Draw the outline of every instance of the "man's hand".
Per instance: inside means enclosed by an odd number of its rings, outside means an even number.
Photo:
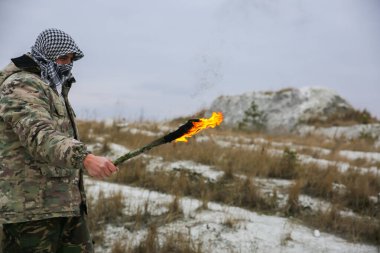
[[[104,157],[98,156],[96,156],[92,154],[88,154],[85,158],[83,162],[85,168],[90,176],[93,177],[100,179],[111,176],[114,172],[118,171],[118,168],[108,159]]]

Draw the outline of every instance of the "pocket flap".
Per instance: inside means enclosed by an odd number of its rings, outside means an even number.
[[[56,167],[50,166],[43,166],[40,168],[42,175],[43,175],[50,178],[59,177],[69,177],[73,175],[75,171],[74,169],[69,169]]]

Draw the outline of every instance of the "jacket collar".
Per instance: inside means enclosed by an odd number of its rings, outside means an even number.
[[[22,70],[36,74],[40,75],[41,73],[41,71],[38,65],[31,57],[31,56],[25,54],[21,56],[16,58],[12,58],[11,60],[15,65],[17,67]]]

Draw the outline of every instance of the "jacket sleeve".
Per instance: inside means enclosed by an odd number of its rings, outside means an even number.
[[[56,130],[54,126],[55,123],[51,114],[51,102],[43,87],[44,83],[32,75],[20,75],[9,82],[2,85],[0,95],[0,114],[5,123],[10,125],[15,133],[19,138],[21,145],[25,147],[31,156],[36,160],[58,167],[76,169],[83,169],[83,161],[88,152],[84,144],[65,134]]]

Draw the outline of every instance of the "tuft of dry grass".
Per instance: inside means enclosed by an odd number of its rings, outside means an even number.
[[[173,234],[168,236],[160,251],[160,253],[168,253],[172,252],[172,253],[176,252],[181,253],[203,253],[202,248],[200,243],[196,244],[190,239],[180,234]]]
[[[354,211],[374,217],[380,218],[378,213],[379,207],[374,203],[370,200],[370,196],[376,196],[380,191],[380,181],[378,177],[370,173],[366,174],[360,174],[356,172],[350,172],[345,174],[343,180],[344,185],[346,185],[347,189],[341,200],[343,202],[349,207],[353,209]]]
[[[231,217],[227,217],[223,222],[222,224],[228,228],[230,229],[234,229],[237,228],[240,221],[241,220]]]
[[[121,192],[113,193],[108,196],[106,196],[104,192],[100,191],[96,199],[90,197],[87,199],[88,205],[88,222],[89,228],[93,238],[97,242],[103,242],[104,238],[104,229],[99,229],[104,227],[104,225],[109,223],[114,224],[120,223],[125,218],[123,210],[125,206],[123,200],[123,196]]]
[[[338,171],[336,167],[331,166],[327,168],[322,170],[318,168],[315,164],[311,164],[308,169],[303,170],[304,174],[300,176],[304,181],[303,192],[309,195],[319,197],[330,200],[333,200],[338,193],[334,191],[333,184],[339,182],[340,175],[341,175]]]
[[[122,242],[118,240],[114,242],[111,248],[111,253],[128,253],[128,251],[126,243]]]
[[[286,233],[282,235],[280,245],[283,246],[287,246],[289,242],[293,241],[292,234],[291,232],[286,232]]]
[[[351,171],[344,173],[338,171],[336,167],[330,167],[326,169],[320,169],[314,165],[312,165],[307,169],[305,169],[300,177],[304,181],[304,185],[302,191],[307,194],[325,199],[332,202],[337,205],[352,209],[354,211],[360,214],[372,217],[379,217],[378,213],[379,205],[370,200],[370,196],[376,196],[380,191],[380,181],[378,176],[370,173],[363,174],[351,170]],[[334,184],[344,186],[343,190],[334,189]]]
[[[181,206],[179,202],[179,196],[174,196],[176,197],[172,199],[174,200],[168,205],[168,211],[166,217],[166,223],[169,223],[175,220],[183,217],[183,211]]]
[[[188,253],[202,253],[201,249],[201,245],[199,244],[195,246],[191,239],[187,238],[181,234],[173,234],[165,235],[165,240],[161,245],[158,239],[158,234],[156,224],[149,227],[147,235],[143,241],[137,246],[128,250],[127,253]]]
[[[300,180],[297,180],[289,189],[287,203],[284,209],[284,213],[289,216],[294,216],[298,215],[301,211],[301,208],[299,204],[299,197],[303,184],[304,183]]]

